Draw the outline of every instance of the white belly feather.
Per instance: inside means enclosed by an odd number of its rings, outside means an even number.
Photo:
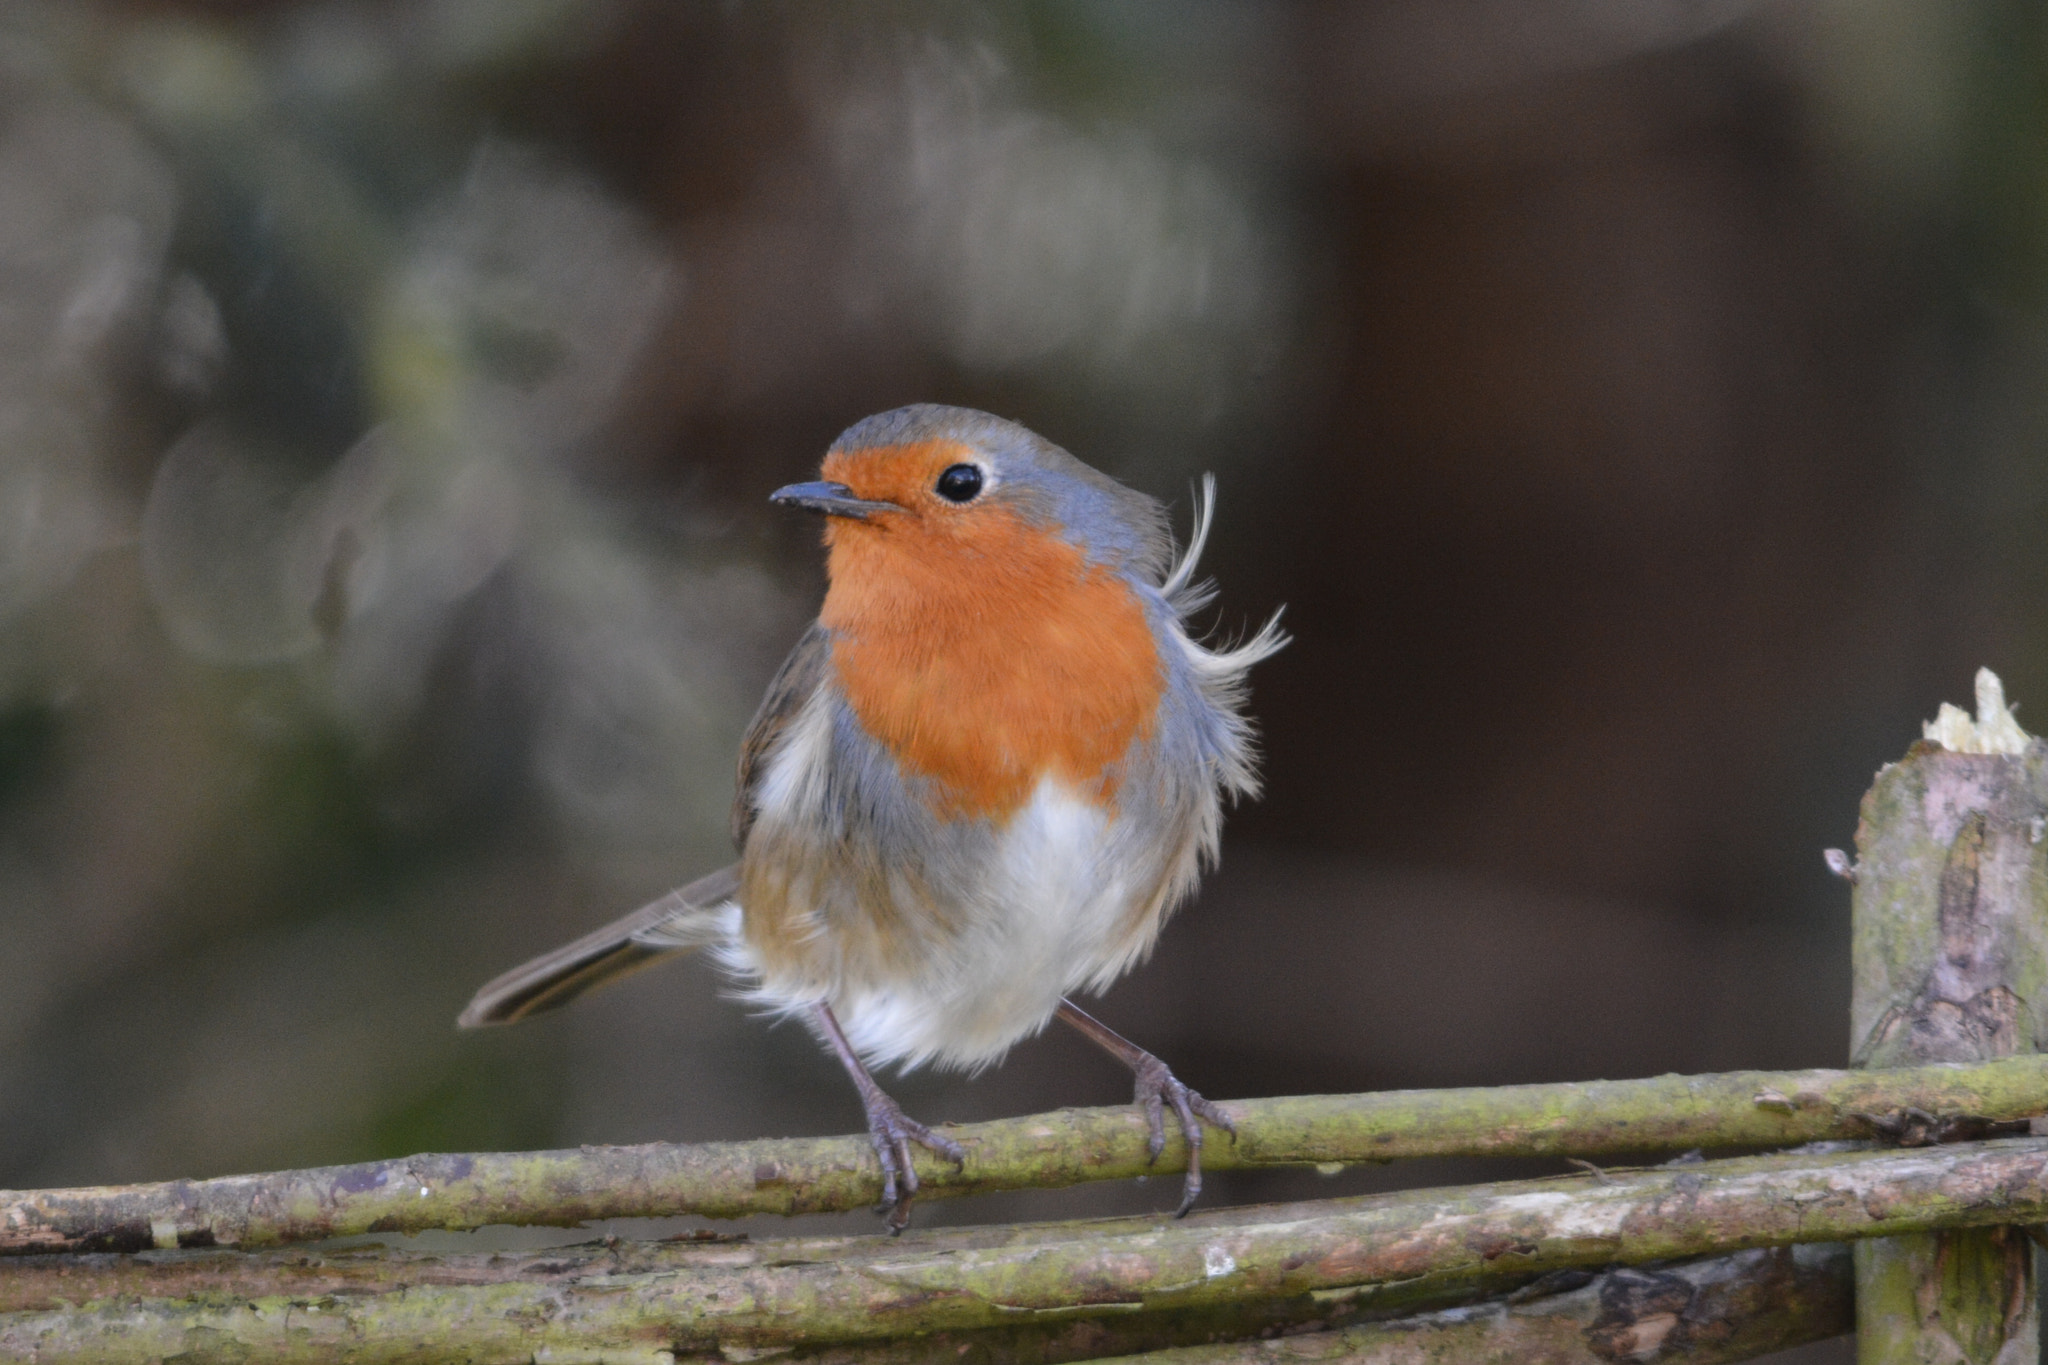
[[[766,971],[742,939],[734,942],[722,956],[749,983],[746,996],[776,1012],[797,1012],[825,998],[860,1055],[874,1063],[936,1061],[974,1068],[998,1060],[1008,1047],[1044,1027],[1063,996],[1119,972],[1149,945],[1150,935],[1131,943],[1132,902],[1153,892],[1130,884],[1128,856],[1118,856],[1116,830],[1108,813],[1048,777],[1002,830],[980,887],[957,931],[916,965],[893,979],[843,980],[823,991],[815,979],[783,980]]]
[[[855,1047],[878,1060],[918,1060],[933,1056],[972,1066],[994,1061],[1011,1045],[1041,1029],[1064,996],[1095,975],[1112,947],[1108,936],[1127,921],[1128,892],[1109,853],[1111,830],[1104,812],[1047,779],[1004,832],[980,900],[1001,910],[974,916],[942,963],[913,980],[834,1003]]]

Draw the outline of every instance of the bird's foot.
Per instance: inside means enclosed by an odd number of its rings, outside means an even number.
[[[1165,1109],[1169,1104],[1175,1112],[1187,1147],[1188,1157],[1182,1197],[1173,1215],[1177,1218],[1185,1216],[1202,1190],[1201,1154],[1203,1142],[1203,1119],[1236,1138],[1235,1124],[1221,1108],[1178,1080],[1162,1060],[1143,1051],[1132,1063],[1135,1080],[1134,1102],[1144,1110],[1149,1131],[1148,1144],[1149,1159],[1155,1163],[1165,1148]]]
[[[958,1143],[909,1118],[893,1098],[877,1087],[863,1095],[870,1140],[882,1170],[884,1183],[880,1210],[892,1235],[900,1233],[908,1222],[911,1204],[920,1187],[910,1153],[912,1141],[962,1167],[965,1153]]]

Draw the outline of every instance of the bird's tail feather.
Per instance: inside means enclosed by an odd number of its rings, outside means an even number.
[[[739,885],[737,863],[668,894],[617,921],[509,971],[482,987],[458,1019],[458,1027],[468,1028],[515,1022],[528,1016],[559,1007],[588,990],[655,961],[723,940],[730,924],[728,907]]]

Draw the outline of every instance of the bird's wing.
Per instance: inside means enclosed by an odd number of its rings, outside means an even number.
[[[458,1019],[460,1028],[508,1023],[561,1006],[587,990],[664,957],[721,940],[728,930],[726,908],[738,888],[738,864],[731,865],[670,893],[615,922],[507,972],[481,988]]]
[[[763,762],[777,739],[802,710],[824,680],[828,666],[830,643],[824,628],[814,623],[795,645],[770,684],[744,738],[739,757],[735,798],[731,819],[731,831],[735,846],[743,850],[755,815],[755,788],[763,776]]]

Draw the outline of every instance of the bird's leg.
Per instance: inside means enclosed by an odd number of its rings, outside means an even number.
[[[1135,1077],[1134,1101],[1145,1111],[1149,1131],[1148,1148],[1151,1160],[1157,1161],[1165,1146],[1164,1109],[1168,1103],[1174,1108],[1188,1149],[1188,1162],[1182,1198],[1174,1217],[1184,1217],[1202,1191],[1200,1160],[1203,1136],[1200,1120],[1205,1119],[1233,1136],[1237,1135],[1233,1121],[1216,1105],[1178,1080],[1162,1060],[1127,1040],[1067,1000],[1062,1000],[1056,1016],[1130,1067]]]
[[[863,1103],[871,1142],[884,1176],[882,1203],[891,1234],[899,1233],[907,1224],[912,1200],[919,1187],[908,1146],[913,1141],[954,1162],[957,1168],[964,1162],[964,1152],[960,1145],[908,1117],[897,1102],[879,1086],[852,1048],[828,1005],[820,1001],[811,1008],[819,1029],[849,1075]]]

